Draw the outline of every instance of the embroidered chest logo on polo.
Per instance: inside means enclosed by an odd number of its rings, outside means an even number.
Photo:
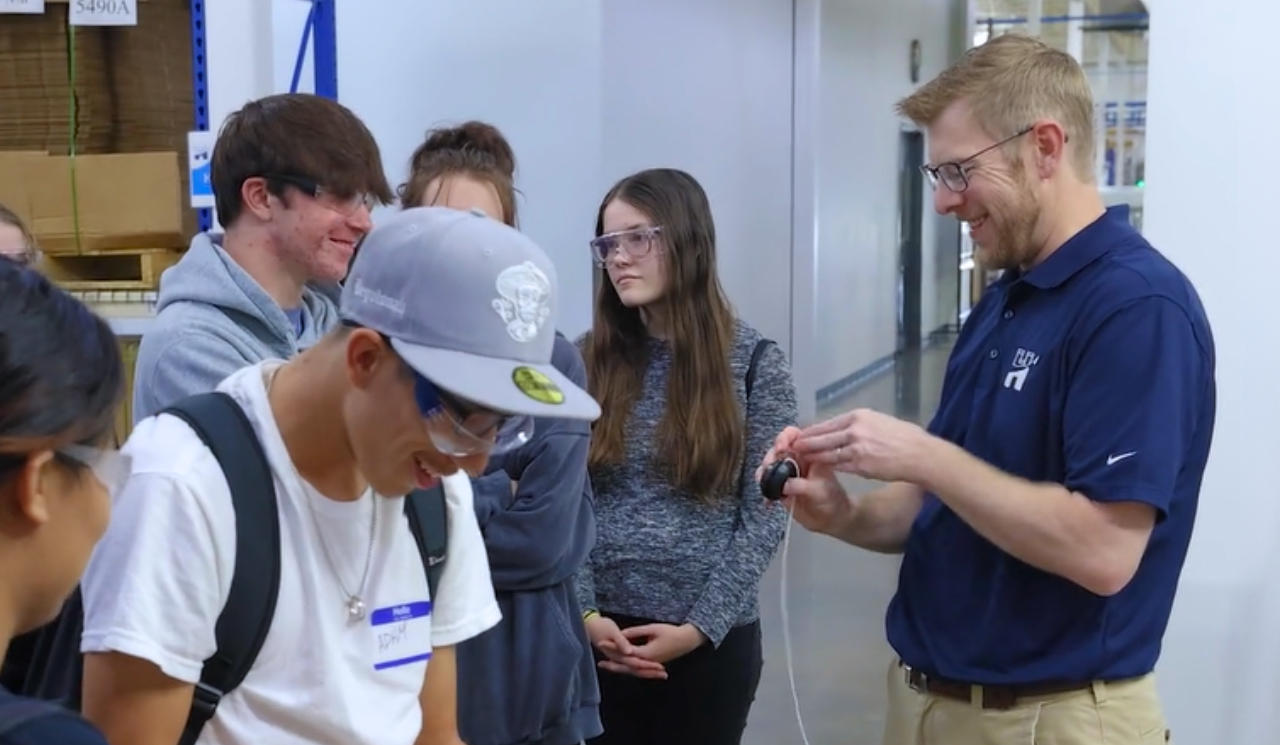
[[[1040,354],[1019,347],[1013,355],[1012,369],[1005,375],[1003,387],[1017,391],[1021,391],[1031,370],[1040,360]]]

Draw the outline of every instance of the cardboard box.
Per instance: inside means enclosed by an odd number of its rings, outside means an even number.
[[[68,27],[68,6],[51,3],[41,15],[5,15],[0,27],[0,151],[40,151],[68,154],[74,133],[77,153],[184,151],[187,132],[194,128],[194,84],[189,0],[153,0],[139,6],[137,27]],[[78,110],[72,122],[73,96]]]
[[[8,15],[0,25],[0,200],[27,220],[42,248],[49,254],[112,251],[124,252],[185,246],[196,229],[195,212],[187,207],[186,136],[194,125],[190,0],[149,0],[139,6],[137,27],[80,27],[69,31],[67,3],[49,2],[43,15]],[[72,190],[70,153],[75,142],[76,190]],[[32,151],[52,154],[32,160]]]
[[[119,250],[132,252],[145,249],[186,247],[187,241],[180,177],[181,165],[177,153],[136,153],[80,156],[50,156],[20,159],[19,163],[27,197],[28,225],[43,251],[51,255]]]
[[[48,153],[38,152],[0,152],[0,203],[16,214],[23,223],[29,225],[31,221],[30,199],[25,180],[26,166],[29,161],[42,160],[48,157]]]

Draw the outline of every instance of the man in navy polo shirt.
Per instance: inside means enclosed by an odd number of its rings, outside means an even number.
[[[983,296],[962,330],[948,365],[939,408],[928,430],[877,412],[859,409],[801,431],[782,432],[774,450],[798,455],[806,475],[787,484],[787,499],[803,526],[871,550],[904,553],[898,591],[887,612],[887,637],[895,651],[885,745],[1162,744],[1169,738],[1153,675],[1190,538],[1215,418],[1214,345],[1205,313],[1191,283],[1119,215],[1105,210],[1094,181],[1093,103],[1088,80],[1073,58],[1027,37],[1001,36],[979,47],[899,104],[899,112],[927,130],[936,208],[968,223],[982,265],[1005,273]],[[851,497],[835,482],[834,471],[850,472],[888,483],[878,491]]]

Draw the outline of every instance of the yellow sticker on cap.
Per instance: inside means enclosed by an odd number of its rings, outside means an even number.
[[[565,398],[564,393],[549,377],[537,370],[527,367],[517,367],[513,373],[513,381],[518,390],[530,398],[544,404],[556,405],[564,403]]]

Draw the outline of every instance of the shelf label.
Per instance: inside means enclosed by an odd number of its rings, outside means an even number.
[[[69,25],[78,26],[137,26],[137,0],[71,0]]]
[[[0,0],[0,14],[42,14],[45,9],[45,0]]]
[[[192,208],[201,209],[216,207],[211,182],[211,171],[210,162],[216,135],[213,131],[189,131],[188,136],[189,197]]]

